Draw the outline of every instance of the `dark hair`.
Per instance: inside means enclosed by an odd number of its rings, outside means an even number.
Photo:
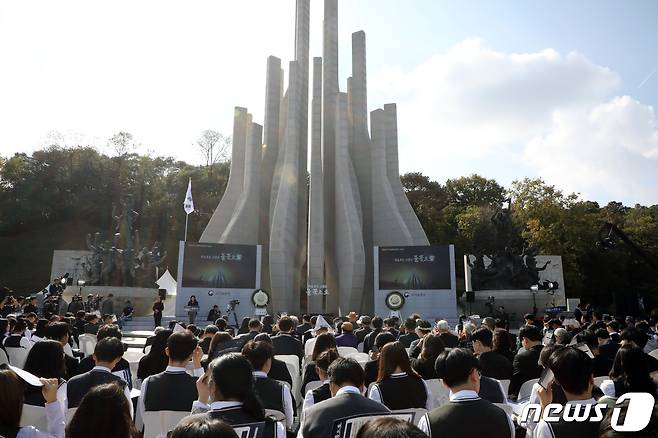
[[[556,382],[567,392],[574,394],[582,394],[588,391],[592,376],[592,361],[584,352],[572,347],[557,348],[550,356],[547,365],[554,372]]]
[[[111,362],[114,360],[123,356],[124,350],[123,345],[119,339],[112,337],[108,337],[98,341],[96,345],[94,350],[94,354],[96,357],[96,362]]]
[[[45,332],[47,338],[59,341],[61,339],[65,336],[70,336],[70,328],[68,324],[64,322],[53,322],[48,325]]]
[[[604,339],[608,339],[611,337],[610,336],[609,332],[605,329],[603,328],[599,328],[594,331],[595,336],[598,338]]]
[[[187,359],[191,356],[198,344],[197,340],[191,332],[187,331],[182,331],[173,333],[168,337],[167,341],[168,355],[171,360],[179,362]]]
[[[470,338],[472,342],[478,341],[482,343],[486,347],[493,348],[493,334],[491,330],[487,328],[479,328],[472,333]]]
[[[0,425],[7,427],[16,428],[19,426],[22,413],[25,387],[25,383],[18,377],[19,376],[4,363],[0,367],[0,388],[3,388],[0,392],[0,406],[3,406],[0,410]]]
[[[441,378],[448,387],[453,387],[466,383],[473,369],[479,369],[480,367],[478,360],[469,350],[462,348],[454,348],[449,351],[442,352],[438,357],[435,363],[435,370],[438,378]]]
[[[420,378],[420,377],[411,367],[408,355],[403,344],[397,341],[385,345],[381,350],[378,361],[378,373],[376,381],[380,383],[391,376],[398,367],[409,376]]]
[[[167,341],[173,332],[169,329],[163,329],[155,334],[150,350],[140,361],[140,366],[138,369],[138,378],[143,379],[149,375],[159,373],[165,370],[168,364],[169,359],[165,351],[167,345]],[[148,367],[142,365],[142,363],[148,364]],[[146,372],[148,374],[141,375],[142,372]],[[145,371],[147,367],[149,371]]]
[[[492,344],[493,342],[493,350],[502,354],[508,353],[512,351],[512,346],[510,338],[509,333],[506,329],[501,328],[497,328],[494,330]]]
[[[596,310],[594,310],[591,315],[599,320],[603,319],[602,318],[602,313],[600,311]]]
[[[242,409],[257,421],[263,421],[265,417],[265,412],[255,393],[253,375],[253,368],[251,364],[245,357],[238,353],[228,353],[217,358],[212,361],[209,367],[211,370],[211,381],[225,399],[235,399],[243,403]]]
[[[357,434],[357,438],[427,438],[427,435],[416,426],[409,422],[398,418],[388,417],[379,418],[367,421],[359,430]]]
[[[619,322],[613,320],[607,323],[606,326],[610,328],[615,332],[618,332],[620,328],[620,326]]]
[[[411,318],[407,318],[404,323],[404,326],[407,331],[412,332],[415,330],[416,326],[416,320],[415,320]]]
[[[538,361],[538,365],[539,365],[545,368],[549,366],[548,365],[549,359],[552,353],[564,347],[563,345],[559,344],[550,344],[543,347],[539,355]]]
[[[631,392],[647,392],[655,396],[656,394],[656,385],[649,376],[649,372],[646,354],[640,348],[633,345],[624,345],[617,351],[612,368],[609,375],[611,379],[622,386],[624,393]],[[616,394],[617,398],[623,394]]]
[[[254,337],[253,340],[256,341],[265,342],[271,345],[273,344],[272,341],[272,340],[268,333],[260,333]]]
[[[120,340],[122,339],[122,335],[121,331],[117,325],[113,324],[107,324],[100,327],[97,334],[97,341],[108,337],[112,337],[116,338]]]
[[[211,324],[207,326],[206,326],[204,330],[204,334],[214,334],[218,332],[219,332],[219,328],[215,325]]]
[[[311,319],[309,315],[307,314],[303,314],[302,317],[302,321],[309,321],[310,323],[310,319]]]
[[[255,329],[259,329],[262,327],[262,323],[257,319],[250,319],[248,323],[248,327],[250,331]]]
[[[64,378],[66,375],[66,367],[64,357],[64,353],[62,345],[58,341],[52,340],[46,340],[35,343],[29,351],[23,369],[38,377],[45,378]]]
[[[371,321],[373,328],[377,329],[381,329],[383,326],[383,321],[381,317],[377,316],[371,319],[373,320]]]
[[[287,317],[282,317],[278,322],[278,326],[280,331],[283,332],[289,332],[294,329],[294,324],[291,318]]]
[[[321,353],[329,349],[337,349],[336,341],[334,336],[330,333],[322,333],[316,337],[316,339],[312,353],[311,361],[315,361],[319,355]]]
[[[379,350],[380,350],[387,344],[396,341],[395,337],[392,333],[388,332],[381,332],[375,337],[374,346],[375,347]]]
[[[0,318],[0,334],[4,335],[8,330],[9,326],[9,320],[5,318]]]
[[[25,320],[21,319],[17,319],[12,329],[11,330],[12,333],[24,333],[27,328],[27,324]]]
[[[211,360],[215,358],[219,352],[217,349],[219,345],[228,342],[232,341],[233,339],[228,333],[224,332],[219,332],[214,334],[211,340],[208,352],[208,356]]]
[[[221,331],[225,331],[228,325],[227,321],[220,317],[216,320],[215,321],[215,326]]]
[[[330,349],[318,355],[316,362],[316,368],[320,369],[326,373],[328,371],[329,367],[335,360],[339,358],[339,355],[337,351],[333,349]]]
[[[249,327],[250,319],[249,317],[245,317],[244,319],[243,317],[239,330],[241,332],[248,332]]]
[[[261,371],[268,360],[273,358],[273,349],[271,344],[265,342],[252,340],[246,343],[242,349],[242,354],[250,361],[255,371]]]
[[[219,419],[213,418],[203,415],[195,415],[183,418],[167,436],[167,438],[239,438],[231,425]]]
[[[431,334],[428,334],[423,338],[422,343],[422,349],[420,354],[420,358],[424,361],[431,360],[434,362],[440,353],[444,351],[445,346],[440,336]]]
[[[596,334],[590,330],[586,330],[581,332],[576,335],[576,342],[582,342],[586,343],[591,351],[598,347],[598,340]]]
[[[139,436],[131,417],[130,406],[122,387],[115,383],[110,383],[93,387],[82,399],[73,417],[66,430],[66,438],[85,438],[93,436],[95,438],[112,438],[116,437],[135,438]],[[115,338],[105,338],[110,340]]]
[[[537,342],[542,340],[542,335],[540,330],[535,326],[526,326],[521,327],[519,331],[519,336],[518,334],[519,339],[526,338],[530,341]]]
[[[365,379],[365,374],[363,369],[355,359],[339,357],[329,367],[327,371],[330,382],[331,382],[339,386],[343,386],[348,383],[355,387],[359,387],[363,386]]]
[[[636,327],[628,327],[622,331],[621,335],[621,339],[625,341],[631,342],[643,349],[648,341],[647,335],[642,331]]]

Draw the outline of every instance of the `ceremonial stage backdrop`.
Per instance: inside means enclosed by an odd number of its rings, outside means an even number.
[[[236,308],[236,313],[239,321],[242,317],[253,316],[255,310],[251,298],[254,291],[260,287],[260,265],[261,249],[259,245],[219,244],[180,242],[179,251],[178,278],[181,279],[177,297],[176,310],[176,316],[183,316],[187,314],[184,308],[192,295],[196,296],[200,306],[198,320],[204,321],[211,307],[217,303],[222,313],[226,313],[227,306],[231,300],[239,300],[240,304]],[[231,316],[231,324],[235,323]]]
[[[385,304],[388,296],[390,304],[398,304],[400,316],[404,318],[415,312],[432,321],[436,318],[453,319],[457,317],[454,245],[444,245],[440,246],[418,246],[374,247],[375,314],[387,316],[393,309]],[[395,292],[399,292],[399,296],[393,296]]]

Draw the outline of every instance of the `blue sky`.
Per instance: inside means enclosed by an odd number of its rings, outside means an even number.
[[[364,29],[367,36],[370,110],[390,101],[398,103],[401,171],[419,170],[440,181],[474,172],[508,183],[517,178],[541,176],[561,188],[604,203],[612,199],[649,204],[658,203],[658,121],[654,109],[658,104],[658,73],[638,87],[658,65],[658,1],[532,1],[339,0],[341,85],[350,71],[350,32]],[[169,0],[117,1],[107,4],[77,0],[62,2],[35,0],[31,2],[0,2],[0,121],[0,154],[33,150],[57,137],[62,144],[89,143],[109,152],[106,139],[121,129],[134,133],[140,152],[174,156],[194,163],[202,160],[192,145],[202,129],[216,129],[230,135],[232,106],[247,106],[257,121],[262,119],[266,56],[272,54],[282,57],[285,67],[292,56],[294,7],[293,0],[203,0],[187,2]],[[312,57],[321,55],[321,0],[312,0]]]

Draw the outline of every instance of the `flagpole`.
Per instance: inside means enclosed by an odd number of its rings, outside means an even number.
[[[185,229],[185,233],[184,240],[186,243],[187,238],[188,222],[189,214],[186,214]]]

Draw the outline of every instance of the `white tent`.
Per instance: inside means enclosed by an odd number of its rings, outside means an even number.
[[[168,269],[163,273],[163,274],[156,282],[160,290],[161,289],[166,289],[168,295],[176,295],[177,289],[177,283],[171,274]]]

